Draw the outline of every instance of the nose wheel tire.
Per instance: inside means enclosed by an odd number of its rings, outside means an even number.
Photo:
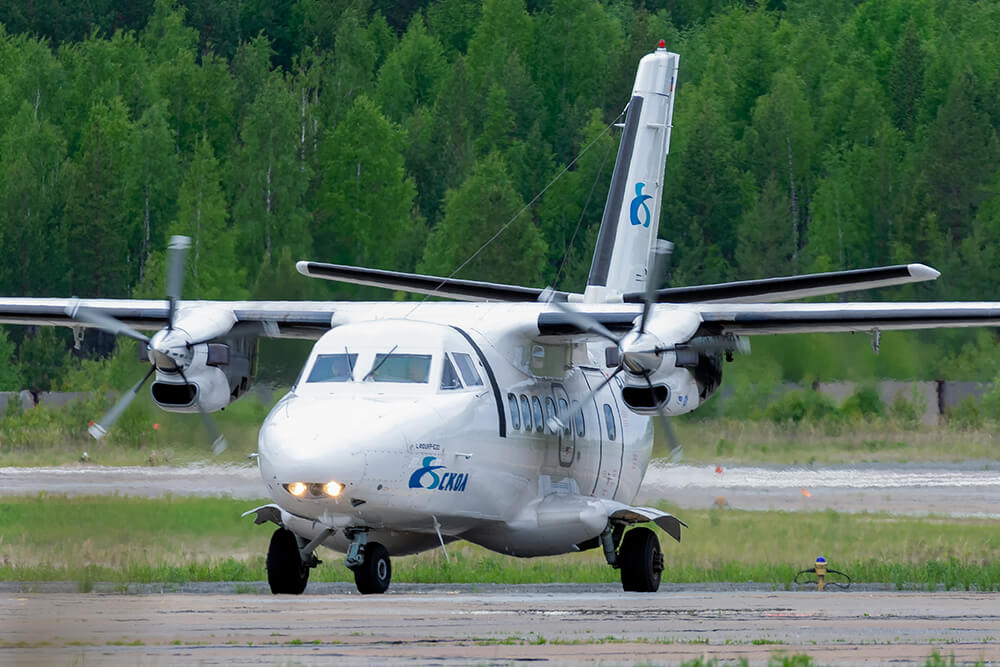
[[[301,594],[305,590],[309,576],[309,569],[302,561],[299,551],[298,543],[294,533],[284,528],[278,528],[272,536],[269,547],[266,560],[266,567],[269,586],[272,594]]]
[[[620,564],[621,580],[624,591],[641,592],[654,592],[658,590],[664,565],[658,538],[654,532],[647,528],[637,527],[626,533],[619,549],[618,560]]]
[[[391,579],[391,563],[387,549],[378,542],[368,542],[364,549],[364,561],[353,570],[356,584],[358,591],[363,594],[382,594],[388,589]]]

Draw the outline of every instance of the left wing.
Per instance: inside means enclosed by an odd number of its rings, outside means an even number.
[[[89,328],[95,325],[71,318],[67,311],[75,306],[84,306],[89,309],[114,318],[132,327],[142,330],[155,330],[167,326],[169,306],[166,300],[51,298],[0,298],[0,324],[10,324],[77,327]],[[234,333],[255,333],[270,337],[317,339],[330,329],[337,302],[309,301],[186,301],[179,304],[179,314],[202,308],[231,310],[235,318]]]
[[[864,303],[718,304],[656,305],[653,318],[669,317],[670,312],[695,312],[702,321],[698,334],[721,334],[748,335],[823,332],[867,332],[875,329],[892,330],[987,326],[1000,326],[1000,302],[926,302],[920,303],[886,302],[882,303]],[[633,307],[602,304],[589,309],[577,308],[578,312],[596,321],[614,333],[623,335],[633,329],[641,311]],[[586,336],[590,334],[579,326],[578,319],[557,310],[540,313],[537,322],[538,336]]]

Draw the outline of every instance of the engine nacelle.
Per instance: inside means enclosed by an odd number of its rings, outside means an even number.
[[[224,408],[249,390],[253,385],[256,355],[256,338],[241,338],[220,343],[202,343],[191,348],[192,358],[182,377],[180,373],[157,370],[155,380],[151,386],[152,398],[159,407],[169,412],[199,412],[199,403],[206,412],[213,412]]]
[[[722,375],[722,355],[702,353],[688,357],[680,353],[672,365],[666,363],[668,355],[664,355],[664,363],[658,371],[650,376],[648,384],[644,378],[624,373],[625,385],[622,390],[622,398],[628,408],[639,414],[652,416],[662,412],[672,416],[690,412],[707,400],[720,387]]]

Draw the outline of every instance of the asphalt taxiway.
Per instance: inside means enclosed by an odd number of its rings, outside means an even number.
[[[1000,662],[1000,595],[987,593],[706,591],[673,589],[654,594],[623,594],[613,586],[560,586],[496,587],[454,586],[402,587],[383,596],[359,596],[344,589],[296,596],[168,593],[162,594],[0,593],[0,663],[23,665],[76,664],[354,664],[389,663],[426,664],[503,664],[525,661],[618,664],[674,664],[697,657],[765,663],[776,654],[808,653],[816,663],[884,664],[923,663],[932,652],[961,661]]]

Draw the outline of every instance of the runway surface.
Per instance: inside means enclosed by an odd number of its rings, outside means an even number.
[[[665,500],[683,508],[707,508],[720,501],[735,509],[805,511],[832,509],[847,512],[866,511],[916,515],[934,514],[991,518],[1000,518],[1000,462],[970,462],[958,464],[864,464],[849,466],[794,467],[790,466],[726,467],[717,472],[714,466],[654,464],[647,471],[637,503],[650,503]],[[258,472],[253,465],[210,465],[179,467],[106,467],[91,465],[68,466],[35,468],[0,468],[0,488],[4,494],[34,494],[42,491],[67,494],[117,494],[142,496],[183,495],[222,495],[255,500],[264,496]]]
[[[818,664],[841,663],[859,664],[922,663],[935,650],[958,661],[1000,661],[1000,598],[997,594],[850,592],[711,592],[676,590],[647,595],[622,593],[611,586],[562,586],[494,587],[485,593],[473,587],[413,586],[381,597],[329,592],[299,596],[158,594],[132,595],[0,593],[0,663],[23,665],[76,664],[399,664],[504,664],[529,660],[568,663],[634,664],[639,663],[671,664],[702,657],[763,663],[776,654],[808,653]]]

